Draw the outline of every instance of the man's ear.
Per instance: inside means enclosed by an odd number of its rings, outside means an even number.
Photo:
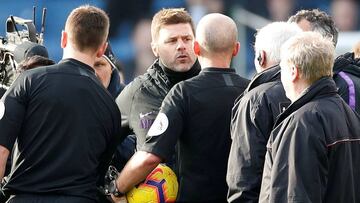
[[[264,50],[260,50],[262,51],[259,51],[257,59],[258,62],[261,67],[264,67],[266,63],[267,58],[266,53]]]
[[[157,57],[159,56],[158,53],[158,48],[156,43],[152,41],[151,44],[152,51],[156,58]]]
[[[297,68],[294,64],[292,67],[291,65],[290,71],[291,77],[291,81],[293,81],[293,82],[297,80],[298,78],[299,80],[300,74],[299,68]]]
[[[66,31],[63,30],[61,34],[61,48],[65,48],[67,45],[68,36]]]
[[[193,45],[193,49],[196,56],[199,56],[200,54],[200,49],[201,51],[200,46],[200,44],[196,41],[194,41]]]
[[[105,52],[108,45],[108,42],[107,42],[103,44],[98,50],[96,54],[96,58],[97,57],[99,58],[103,56]]]
[[[238,53],[240,49],[240,42],[237,42],[235,46],[234,47],[233,51],[232,56],[236,56]]]

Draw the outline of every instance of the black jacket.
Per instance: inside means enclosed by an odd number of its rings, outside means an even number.
[[[186,72],[175,72],[163,66],[157,59],[149,68],[145,74],[137,77],[129,84],[125,87],[116,100],[116,102],[122,114],[122,129],[130,128],[135,134],[137,139],[137,150],[144,143],[146,135],[150,127],[157,115],[162,102],[170,89],[178,82],[192,77],[198,74],[201,69],[199,64],[197,61],[190,70]]]
[[[243,92],[247,86],[249,81],[236,74],[234,69],[224,68],[208,67],[202,69],[199,75],[191,79],[181,82],[172,88],[163,101],[159,115],[155,121],[147,136],[147,140],[141,150],[149,152],[163,158],[165,160],[170,159],[173,154],[173,149],[177,143],[179,192],[177,198],[177,202],[226,202],[226,198],[227,188],[225,179],[226,175],[227,159],[229,152],[231,142],[230,135],[230,116],[235,98]]]
[[[0,99],[6,91],[6,89],[0,86]],[[1,84],[0,83],[0,85],[1,85]]]
[[[26,71],[20,74],[10,87],[0,101],[0,106],[2,102],[6,108],[4,117],[0,116],[0,144],[10,150],[12,149],[12,171],[6,179],[7,183],[3,188],[7,194],[60,194],[96,200],[96,183],[101,184],[111,158],[117,145],[123,138],[120,132],[120,125],[121,117],[117,106],[111,96],[99,81],[91,67],[75,59],[65,59],[57,64],[51,66],[41,67]]]
[[[227,181],[229,187],[228,202],[258,202],[258,198],[260,191],[262,173],[266,150],[266,144],[271,131],[277,116],[280,114],[282,106],[285,106],[291,102],[286,98],[284,90],[280,80],[280,66],[275,66],[256,75],[249,85],[246,91],[238,101],[233,109],[233,113],[231,127],[232,144],[228,162]]]
[[[260,202],[341,202],[360,202],[360,134],[360,119],[359,115],[353,112],[350,108],[340,97],[337,93],[336,86],[332,79],[326,77],[317,81],[312,85],[280,115],[270,136],[268,143],[260,196]]]
[[[333,78],[338,88],[338,92],[341,97],[350,105],[350,107],[358,113],[360,113],[360,59],[354,59],[354,53],[347,53],[336,58],[333,70],[334,70]]]

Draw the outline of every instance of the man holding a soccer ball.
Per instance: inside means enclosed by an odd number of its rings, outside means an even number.
[[[120,197],[146,178],[160,162],[165,162],[171,158],[176,144],[178,152],[178,167],[179,191],[176,201],[185,202],[226,202],[227,187],[226,180],[226,169],[231,140],[230,135],[230,115],[234,101],[245,89],[249,81],[236,74],[230,67],[231,58],[239,51],[240,45],[237,39],[237,28],[235,22],[230,18],[221,14],[215,13],[204,16],[197,25],[196,38],[193,48],[203,69],[198,76],[179,83],[172,88],[163,101],[159,113],[147,134],[145,143],[133,156],[116,179],[117,196]],[[116,203],[117,198],[113,196]]]

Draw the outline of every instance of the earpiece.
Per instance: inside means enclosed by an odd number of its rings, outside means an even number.
[[[261,53],[259,53],[257,59],[258,63],[261,65],[262,65],[261,62],[262,60]]]

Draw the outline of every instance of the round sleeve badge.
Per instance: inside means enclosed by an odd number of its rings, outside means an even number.
[[[0,121],[2,119],[5,113],[5,106],[3,102],[4,101],[0,101]]]
[[[156,118],[154,122],[150,128],[148,132],[148,136],[157,136],[163,133],[167,130],[169,123],[167,116],[163,113],[159,113]]]

